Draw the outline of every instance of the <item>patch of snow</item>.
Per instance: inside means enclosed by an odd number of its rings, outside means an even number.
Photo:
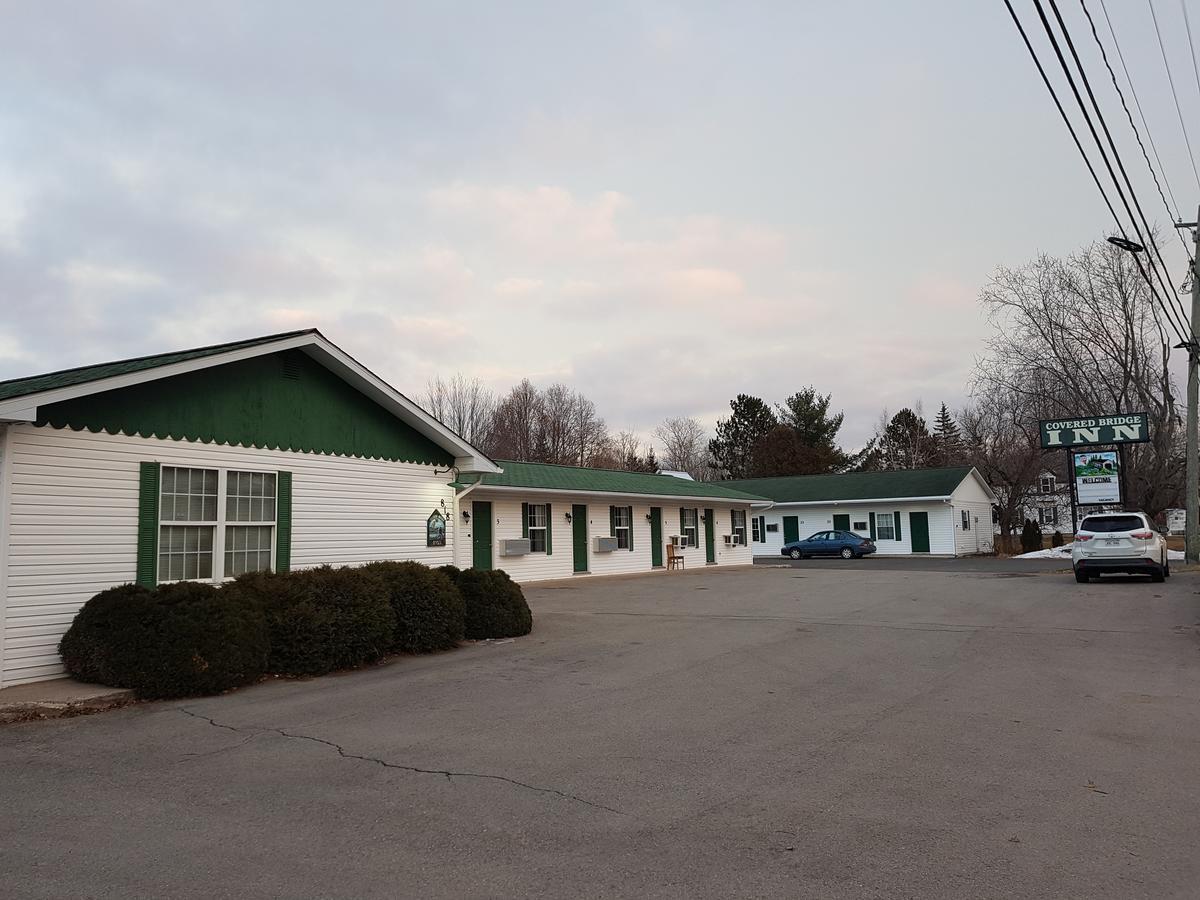
[[[1068,543],[1056,548],[1050,548],[1017,555],[1010,558],[1019,559],[1070,559],[1073,543]],[[1168,549],[1168,558],[1173,561],[1185,559],[1185,552],[1176,550]]]

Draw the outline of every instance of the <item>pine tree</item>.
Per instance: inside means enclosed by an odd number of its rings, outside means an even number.
[[[943,401],[937,415],[934,427],[935,451],[939,464],[945,466],[954,465],[963,458],[964,450],[963,442],[959,427]]]
[[[740,393],[730,404],[732,415],[727,419],[719,420],[716,427],[716,437],[709,441],[708,449],[714,465],[727,478],[744,478],[750,474],[751,464],[750,454],[753,447],[779,424],[775,415],[767,404],[759,398]]]

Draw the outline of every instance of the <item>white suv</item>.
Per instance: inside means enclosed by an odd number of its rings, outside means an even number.
[[[1097,577],[1102,573],[1149,574],[1153,582],[1161,582],[1170,575],[1169,558],[1165,539],[1145,514],[1138,512],[1116,512],[1084,516],[1073,543],[1071,556],[1076,580],[1081,583],[1087,583],[1091,577]]]

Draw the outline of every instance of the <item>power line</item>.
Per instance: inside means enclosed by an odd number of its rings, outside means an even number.
[[[1088,21],[1092,34],[1134,134],[1169,216],[1171,211],[1150,161],[1123,94],[1109,61],[1103,44],[1100,40],[1094,21],[1086,4],[1086,0],[1080,0],[1081,7]],[[1167,275],[1167,281],[1170,282],[1170,272],[1154,239],[1154,235],[1138,201],[1102,115],[1089,85],[1088,92],[1122,173],[1146,231],[1159,264]],[[1083,70],[1071,39],[1053,0],[1050,2],[1055,8],[1055,12],[1074,58],[1086,85],[1087,77]],[[1178,295],[1164,285],[1164,290],[1170,294],[1184,321],[1188,318]],[[1176,233],[1184,247],[1190,265],[1192,260],[1190,251],[1179,229],[1172,228]]]
[[[1193,70],[1195,77],[1198,90],[1200,92],[1200,66],[1197,62],[1196,52],[1190,27],[1190,20],[1184,0],[1180,0],[1180,4],[1185,24],[1186,33],[1188,40],[1191,58],[1193,63]]]
[[[1124,229],[1100,178],[1057,94],[1035,50],[1025,29],[1010,0],[1003,0],[1040,76],[1089,172],[1119,231],[1124,235]],[[1152,280],[1148,276],[1137,254],[1131,254],[1139,271],[1159,305],[1167,312],[1158,296]],[[1170,325],[1183,342],[1187,342],[1186,338],[1182,336],[1175,321],[1168,312],[1167,318]]]
[[[1091,27],[1092,33],[1134,133],[1171,221],[1180,220],[1179,207],[1159,155],[1122,53],[1104,2],[1099,0],[1118,57],[1146,135],[1162,175],[1162,183],[1159,182],[1158,174],[1150,161],[1140,135],[1134,123],[1124,96],[1113,71],[1091,15],[1086,6],[1085,1],[1081,0],[1081,5]],[[1186,251],[1190,252],[1186,241],[1176,228],[1175,230]],[[1163,183],[1172,202],[1168,203],[1163,191]]]
[[[1190,163],[1199,189],[1200,187],[1200,173],[1197,169],[1194,154],[1191,147],[1190,140],[1174,83],[1157,19],[1152,0],[1147,0],[1152,19],[1174,102],[1188,152]]]
[[[1178,298],[1168,286],[1169,273],[1153,240],[1149,226],[1092,88],[1067,27],[1061,15],[1056,0],[1048,0],[1071,54],[1096,116],[1100,124],[1129,194],[1128,200],[1089,114],[1044,8],[1041,0],[1034,0],[1034,4],[1066,78],[1123,206],[1130,220],[1139,243],[1152,248],[1157,256],[1158,263],[1167,274],[1166,280],[1155,262],[1155,258],[1147,253],[1150,271],[1157,277],[1165,297],[1173,297],[1177,306]],[[1147,276],[1147,282],[1164,311],[1182,326],[1181,335],[1189,332],[1185,317],[1175,306],[1169,307],[1158,297],[1152,280]],[[1138,226],[1138,216],[1148,234],[1144,235]],[[1130,199],[1137,210],[1137,217],[1130,205]],[[1119,223],[1123,237],[1127,237]]]

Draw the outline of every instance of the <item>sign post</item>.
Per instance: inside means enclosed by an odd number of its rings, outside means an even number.
[[[1071,472],[1072,534],[1077,530],[1079,518],[1078,506],[1117,504],[1124,503],[1124,444],[1150,441],[1148,415],[1143,412],[1100,416],[1067,417],[1039,422],[1041,445],[1044,450],[1061,449],[1070,451]],[[1115,447],[1115,449],[1074,452],[1075,448],[1092,448],[1100,446]]]

